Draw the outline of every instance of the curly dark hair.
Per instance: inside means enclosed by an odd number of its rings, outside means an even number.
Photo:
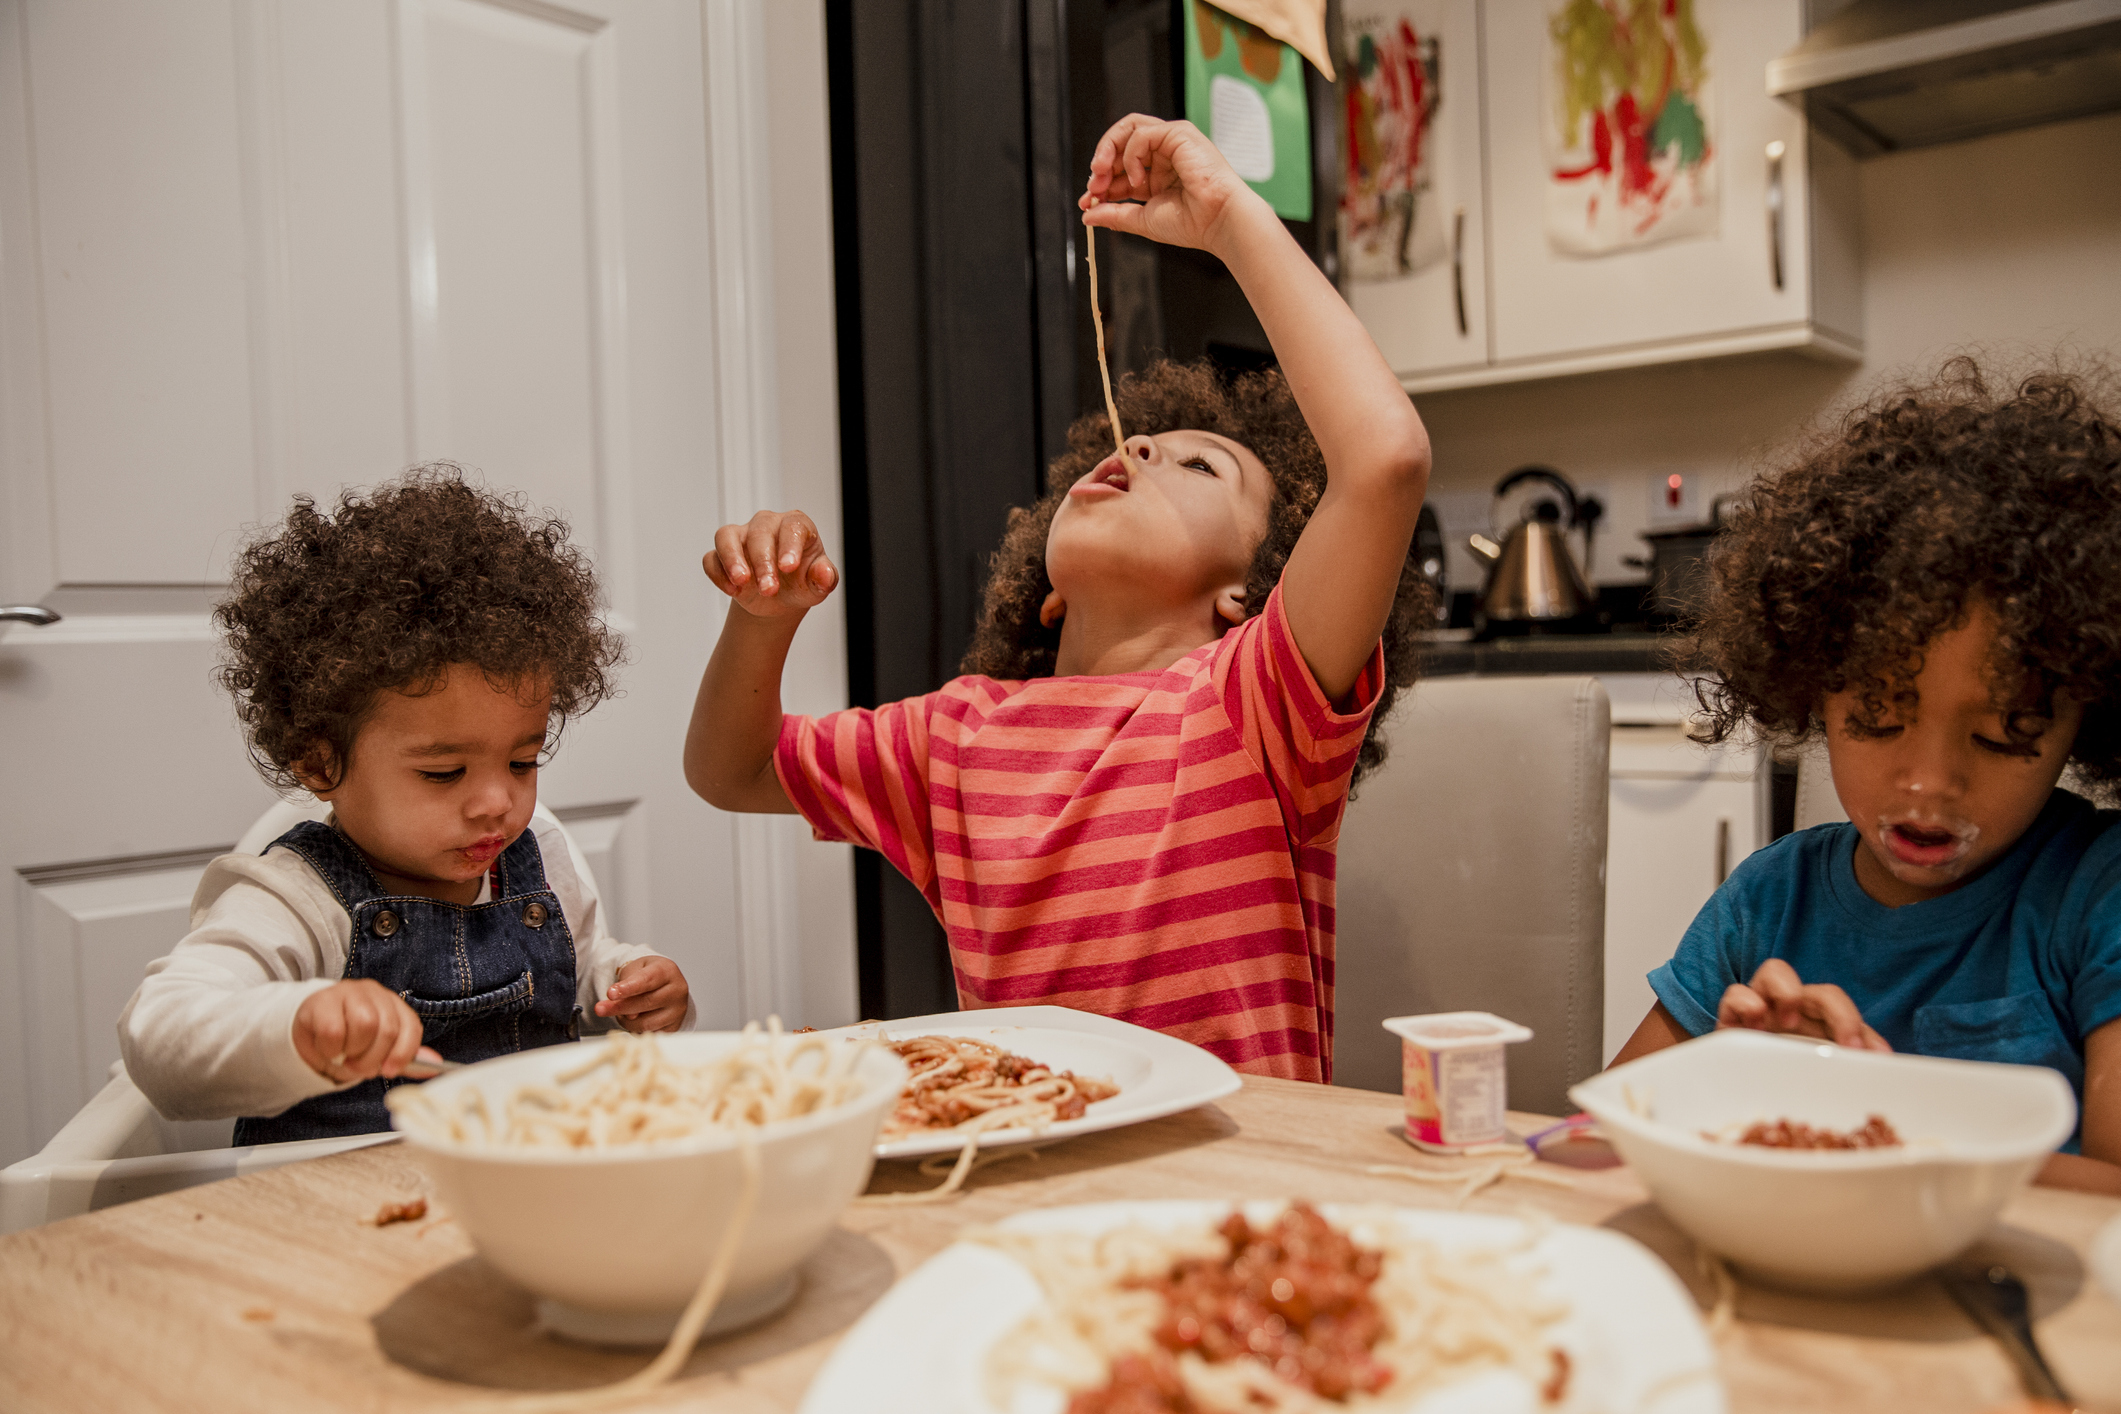
[[[521,499],[473,487],[454,463],[423,465],[365,495],[348,490],[326,516],[309,496],[298,496],[282,528],[248,545],[237,557],[230,596],[214,609],[226,646],[216,679],[233,695],[254,764],[269,782],[284,790],[299,787],[298,764],[335,782],[379,693],[391,688],[417,695],[438,688],[451,663],[474,663],[498,689],[532,678],[551,687],[552,748],[564,723],[615,693],[612,671],[624,656],[623,641],[601,621],[593,567],[561,521],[529,515]]]
[[[1993,661],[1998,699],[2014,741],[2037,737],[2060,692],[2086,707],[2071,756],[2081,778],[2103,795],[2121,776],[2121,437],[2104,368],[2077,374],[2051,367],[2001,387],[1969,356],[1948,361],[1933,381],[1892,386],[1800,445],[1785,468],[1759,477],[1711,551],[1708,597],[1695,622],[1697,663],[1715,674],[1694,683],[1708,717],[1702,739],[1722,741],[1748,726],[1790,745],[1820,732],[1819,708],[1826,695],[1855,690],[1857,722],[1876,724],[1892,704],[1908,704],[1925,645],[1982,604],[1999,626]]]
[[[1280,371],[1245,373],[1226,383],[1211,364],[1164,361],[1121,379],[1113,389],[1122,424],[1132,435],[1196,429],[1224,436],[1250,449],[1270,471],[1273,488],[1266,533],[1253,555],[1244,596],[1248,617],[1260,613],[1327,485],[1324,459]],[[1044,558],[1050,525],[1070,486],[1109,454],[1113,444],[1107,413],[1100,409],[1079,417],[1068,429],[1069,450],[1048,467],[1046,493],[1034,506],[1012,510],[1003,540],[991,559],[982,618],[959,671],[1003,680],[1019,680],[1053,675],[1061,630],[1040,623],[1040,608],[1052,589]],[[1431,589],[1414,564],[1410,542],[1383,637],[1385,682],[1354,768],[1351,786],[1382,763],[1388,750],[1379,727],[1398,696],[1416,679],[1419,631],[1429,619]]]

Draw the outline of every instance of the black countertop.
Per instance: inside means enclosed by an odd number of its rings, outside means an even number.
[[[1558,634],[1506,637],[1487,641],[1423,638],[1420,671],[1422,677],[1481,675],[1661,673],[1674,672],[1682,663],[1674,649],[1685,640],[1673,633],[1623,626],[1604,633]]]

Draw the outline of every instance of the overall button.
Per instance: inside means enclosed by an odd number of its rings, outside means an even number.
[[[401,920],[396,913],[387,908],[378,912],[372,920],[371,930],[376,937],[389,938],[399,931]]]
[[[523,924],[534,929],[542,927],[549,915],[547,907],[541,902],[533,901],[526,905],[521,915]]]

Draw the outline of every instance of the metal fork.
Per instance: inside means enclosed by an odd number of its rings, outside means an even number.
[[[2028,1293],[2022,1281],[2005,1266],[1995,1265],[1984,1269],[1947,1271],[1941,1275],[1946,1290],[1968,1315],[2001,1345],[2016,1367],[2028,1394],[2074,1408],[2076,1403],[2063,1389],[2038,1348],[2030,1322]]]

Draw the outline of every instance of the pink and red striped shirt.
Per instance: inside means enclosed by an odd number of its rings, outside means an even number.
[[[876,708],[784,719],[774,764],[786,794],[822,839],[874,847],[921,890],[946,928],[961,1002],[968,1009],[1052,1002],[1150,1027],[1203,1046],[1242,1071],[1316,1081],[1329,1080],[1333,1013],[1335,849],[1350,776],[1384,677],[1380,647],[1340,711],[1319,690],[1293,639],[1277,587],[1263,612],[1159,673],[1005,681],[961,676],[936,692]]]

